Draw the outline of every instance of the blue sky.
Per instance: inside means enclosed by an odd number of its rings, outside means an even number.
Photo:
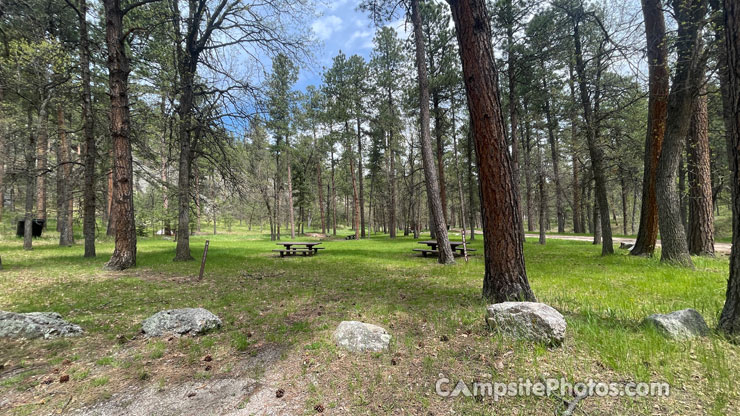
[[[319,6],[317,10],[318,15],[311,24],[311,28],[320,43],[316,50],[315,57],[315,64],[313,68],[302,68],[295,88],[303,91],[307,85],[320,85],[322,69],[330,66],[333,58],[340,50],[348,56],[358,54],[368,60],[373,47],[373,38],[376,29],[372,23],[367,13],[356,9],[361,0],[335,0]],[[399,18],[390,23],[399,32],[399,36],[403,38],[407,37],[404,20]]]

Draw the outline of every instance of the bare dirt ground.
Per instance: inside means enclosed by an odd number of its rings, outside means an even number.
[[[185,382],[163,390],[154,385],[116,393],[110,399],[78,410],[74,414],[80,416],[99,416],[198,415],[213,414],[237,416],[242,415],[292,415],[302,413],[305,403],[304,391],[293,382],[286,379],[294,375],[292,359],[280,360],[281,351],[277,349],[266,349],[255,356],[243,361],[229,376],[221,376],[206,380]],[[265,373],[255,376],[255,368],[263,368]],[[282,390],[282,394],[276,394],[278,390]]]
[[[546,238],[591,242],[593,241],[593,237],[589,236],[564,235],[556,234],[548,234]],[[725,255],[729,255],[731,250],[731,243],[725,243],[715,242],[715,253]],[[623,243],[634,244],[635,240],[630,238],[613,237],[613,241],[617,243]],[[524,234],[530,238],[538,238],[538,234]],[[662,245],[659,239],[657,243],[658,248]]]

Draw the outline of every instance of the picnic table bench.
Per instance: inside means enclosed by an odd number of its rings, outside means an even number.
[[[313,255],[318,253],[318,250],[325,249],[322,247],[316,247],[322,243],[320,242],[281,242],[275,244],[284,246],[282,249],[273,249],[272,252],[279,252],[281,257],[288,255],[296,255],[301,254],[305,256],[308,255]]]
[[[421,253],[424,258],[428,255],[438,255],[438,242],[435,240],[426,240],[424,241],[419,241],[418,244],[424,244],[430,247],[429,249],[413,249],[413,251]],[[462,241],[450,241],[450,245],[453,251],[453,255],[463,255],[464,246]],[[476,251],[476,250],[471,248],[467,248],[468,253]]]

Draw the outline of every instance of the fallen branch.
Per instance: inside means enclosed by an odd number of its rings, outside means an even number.
[[[571,416],[576,407],[581,400],[585,399],[588,395],[589,394],[585,393],[575,397],[574,399],[569,402],[568,401],[563,399],[564,403],[568,406],[565,410],[561,415],[562,416]]]
[[[73,397],[71,394],[68,400],[61,410],[60,413],[63,414],[67,407],[70,403],[72,401]]]
[[[571,416],[575,410],[579,402],[588,397],[588,393],[581,394],[575,397],[571,400],[567,400],[567,399],[553,392],[552,395],[556,397],[561,403],[561,404],[566,406],[566,409],[558,416]],[[540,376],[540,380],[544,383],[546,383],[544,376]],[[558,414],[557,409],[554,414],[557,416]],[[585,413],[587,412],[581,410]]]

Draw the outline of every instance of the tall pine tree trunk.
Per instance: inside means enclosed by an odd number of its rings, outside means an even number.
[[[35,192],[36,180],[36,151],[37,153],[36,133],[32,127],[33,121],[32,109],[29,107],[27,114],[29,135],[25,148],[25,170],[24,174],[25,178],[25,202],[24,225],[24,241],[23,246],[24,250],[32,250],[32,227]]]
[[[727,126],[732,127],[727,137],[729,139],[728,148],[732,150],[728,155],[731,172],[732,207],[733,219],[732,247],[730,257],[730,266],[726,294],[726,300],[719,321],[719,329],[736,337],[740,335],[740,152],[736,149],[740,149],[740,4],[734,0],[724,0],[725,46],[726,50],[725,59],[726,65],[723,72],[727,74],[725,79],[726,83],[727,99],[723,102],[727,105],[724,112]]]
[[[358,187],[354,161],[354,157],[352,154],[352,148],[351,143],[347,142],[346,152],[346,156],[349,160],[349,165],[352,187],[353,209],[352,222],[355,235],[355,239],[359,239],[360,235],[360,229],[359,231],[360,221],[359,219],[360,209]],[[349,124],[345,123],[345,130],[348,135],[349,133]]]
[[[112,213],[113,207],[113,196],[114,176],[115,172],[114,165],[113,148],[112,144],[109,150],[110,169],[107,175],[107,189],[106,187],[107,195],[106,200],[107,202],[106,207],[107,219],[106,236],[115,236],[114,228],[115,226]]]
[[[444,159],[444,137],[442,117],[442,110],[440,106],[440,101],[439,92],[435,89],[432,94],[432,113],[434,116],[434,128],[436,139],[436,148],[437,168],[439,176],[440,199],[442,204],[442,210],[445,221],[446,224],[449,218],[448,215],[446,185]]]
[[[5,190],[4,183],[6,168],[6,160],[8,159],[6,149],[7,142],[6,141],[6,130],[4,121],[0,121],[0,225],[2,222],[4,205],[5,195]],[[4,89],[2,85],[0,85],[0,120],[4,120],[4,115],[2,110],[4,98]]]
[[[515,45],[514,38],[514,26],[515,22],[513,6],[513,0],[506,0],[504,4],[507,16],[506,23],[506,32],[508,61],[507,66],[509,112],[510,128],[511,135],[510,140],[513,177],[515,191],[517,195],[521,195],[519,188],[520,183],[519,144],[519,136],[518,127],[519,123],[518,106],[518,97],[516,91],[516,83],[517,61],[514,49]],[[522,216],[520,203],[520,219]],[[523,221],[521,224],[523,232]]]
[[[112,215],[115,223],[115,249],[111,258],[104,267],[111,270],[121,270],[136,266],[136,235],[134,218],[132,149],[129,135],[130,131],[128,91],[128,77],[131,69],[124,42],[123,23],[124,12],[120,8],[120,0],[104,0],[106,23],[106,40],[108,48],[108,64],[111,107],[110,114],[110,128],[114,157],[113,166],[114,172]]]
[[[546,223],[547,201],[548,197],[546,192],[544,167],[542,157],[542,150],[540,147],[538,139],[537,148],[537,172],[539,204],[539,217],[538,221],[539,233],[539,244],[544,245],[546,244]]]
[[[583,55],[580,30],[580,19],[584,14],[582,8],[576,12],[582,16],[573,18],[573,35],[575,50],[575,68],[578,79],[581,103],[583,108],[586,128],[587,143],[592,165],[592,169],[595,185],[595,201],[594,208],[600,209],[600,218],[602,238],[602,255],[613,254],[612,235],[609,214],[609,209],[605,167],[604,152],[599,139],[599,134],[589,94],[589,89],[586,79],[586,68]]]
[[[176,252],[173,261],[186,261],[193,260],[190,250],[189,242],[190,232],[190,178],[192,162],[192,143],[191,139],[192,119],[192,112],[194,96],[194,76],[195,66],[187,52],[180,58],[181,91],[178,110],[180,121],[178,137],[180,150],[178,168],[178,226]]]
[[[84,200],[83,217],[84,257],[96,257],[95,245],[96,229],[96,205],[95,176],[97,152],[94,131],[94,119],[92,111],[91,90],[90,56],[87,21],[87,0],[79,0],[79,10],[80,61],[82,96],[82,109],[81,113],[85,146],[84,171],[84,183],[83,194]]]
[[[39,174],[37,176],[36,193],[37,193],[36,199],[37,211],[36,218],[46,222],[47,216],[47,191],[46,172],[48,168],[48,150],[49,146],[48,127],[48,109],[44,106],[39,112],[39,126],[37,142],[37,152],[36,167]]]
[[[428,202],[430,207],[430,216],[435,229],[435,234],[438,244],[439,262],[443,264],[450,264],[455,262],[449,241],[440,193],[439,182],[435,168],[430,135],[429,92],[426,63],[424,40],[422,33],[421,17],[419,11],[418,0],[411,0],[411,18],[414,32],[415,54],[420,96],[421,142],[422,157]]]
[[[683,225],[685,234],[688,235],[688,197],[686,181],[687,174],[684,154],[682,154],[679,161],[678,176],[678,192],[680,204],[679,213],[680,211],[681,224]]]
[[[288,201],[289,219],[290,225],[291,239],[295,239],[295,230],[294,207],[293,195],[292,178],[292,170],[291,151],[290,147],[289,138],[285,136],[286,148],[287,179],[288,191]]]
[[[553,166],[553,177],[555,183],[556,201],[556,208],[558,233],[565,233],[565,214],[563,205],[561,184],[559,172],[559,154],[557,138],[554,131],[557,127],[557,121],[551,110],[550,101],[550,94],[547,82],[545,77],[543,77],[543,88],[546,94],[545,103],[546,120],[548,135],[548,140],[550,147]]]
[[[571,135],[571,151],[572,171],[573,183],[572,181],[573,195],[573,221],[574,233],[585,233],[585,226],[583,222],[582,201],[581,185],[579,181],[579,161],[577,155],[576,142],[578,134],[577,119],[575,87],[573,79],[573,66],[571,62],[569,65],[569,78],[568,82],[571,101],[572,101],[571,108],[569,112]]]
[[[688,250],[686,235],[682,222],[680,210],[680,197],[676,184],[678,169],[686,137],[690,126],[692,101],[698,92],[699,82],[703,77],[704,65],[701,61],[701,41],[700,37],[702,22],[706,13],[706,2],[702,0],[696,3],[690,0],[673,0],[673,7],[678,25],[677,50],[677,66],[668,100],[668,111],[665,135],[657,171],[656,186],[656,196],[658,204],[659,221],[659,229],[661,237],[661,261],[686,266],[693,266]]]
[[[527,231],[532,233],[535,229],[535,217],[534,213],[536,208],[534,202],[534,181],[532,177],[534,170],[531,153],[532,149],[531,124],[528,117],[525,121],[524,148],[525,183],[526,201]],[[525,113],[527,110],[527,103],[525,99],[524,104]]]
[[[337,218],[336,197],[335,174],[335,163],[333,149],[332,145],[331,158],[331,199],[332,221],[333,235],[336,236],[337,234]]]
[[[627,230],[628,216],[628,201],[627,203],[628,195],[628,191],[626,185],[625,171],[620,165],[619,169],[620,183],[620,191],[622,210],[622,222],[623,234],[626,235],[628,234]]]
[[[714,233],[710,154],[708,127],[709,122],[706,89],[694,100],[692,114],[691,125],[687,145],[687,161],[689,185],[688,247],[691,254],[714,256]]]
[[[474,165],[478,165],[474,159],[475,155],[473,151],[474,144],[472,128],[468,129],[466,148],[468,165],[467,180],[467,190],[469,201],[468,205],[469,209],[469,221],[471,232],[470,240],[475,241],[475,229],[477,224],[476,220],[475,201],[475,192],[480,189],[474,185],[474,176],[473,178]]]
[[[657,167],[661,152],[666,127],[667,109],[667,104],[669,92],[669,76],[667,58],[667,47],[666,30],[661,0],[642,0],[642,7],[645,23],[647,43],[647,54],[649,69],[649,95],[647,128],[644,163],[644,171],[640,220],[636,242],[630,253],[633,255],[652,256],[655,249],[658,230],[658,209],[656,197],[656,189]]]
[[[365,239],[366,235],[365,212],[364,187],[363,158],[362,134],[361,125],[361,121],[358,117],[357,122],[357,131],[358,153],[358,169],[359,191],[359,199],[360,231],[360,236]]]
[[[396,204],[397,191],[396,186],[395,166],[394,137],[393,131],[388,131],[388,139],[387,151],[389,160],[388,175],[388,180],[390,188],[390,197],[388,200],[388,210],[389,224],[388,228],[390,238],[395,238],[397,233],[396,232],[397,225]]]
[[[324,206],[323,197],[322,174],[322,168],[321,163],[317,163],[317,184],[319,201],[319,207],[321,221],[322,233],[326,235],[327,231]]]
[[[535,297],[528,283],[523,251],[524,236],[511,156],[508,151],[498,88],[498,75],[495,65],[489,17],[485,0],[450,0],[457,35],[463,70],[472,130],[474,135],[480,178],[480,189],[484,236],[484,254],[485,272],[483,286],[483,297],[490,301],[499,302],[514,300],[525,300],[534,301]]]
[[[72,186],[71,173],[72,167],[71,163],[70,146],[66,132],[63,108],[60,103],[57,107],[58,139],[60,172],[62,177],[59,190],[60,208],[61,208],[59,217],[60,227],[59,229],[60,233],[59,246],[69,246],[74,244],[73,218],[70,201],[72,200]]]

